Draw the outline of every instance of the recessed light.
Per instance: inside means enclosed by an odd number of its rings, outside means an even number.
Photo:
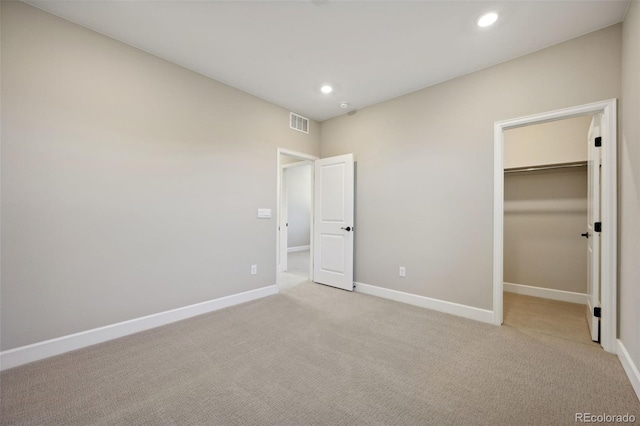
[[[477,24],[478,26],[483,27],[487,27],[493,24],[497,21],[498,17],[498,14],[494,12],[490,12],[483,15],[478,19]]]
[[[341,102],[340,105],[341,108],[345,109],[349,107],[349,104],[346,102]]]
[[[329,85],[323,85],[320,90],[321,90],[322,93],[327,94],[331,93],[333,90],[333,88]]]

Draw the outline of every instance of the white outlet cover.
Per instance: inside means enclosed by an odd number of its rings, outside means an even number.
[[[258,218],[271,218],[271,209],[265,208],[259,208],[257,214]]]

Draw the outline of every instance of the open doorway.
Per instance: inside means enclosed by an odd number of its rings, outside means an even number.
[[[278,148],[277,153],[277,216],[278,222],[276,259],[277,283],[280,290],[309,281],[349,291],[354,290],[353,261],[355,194],[355,164],[353,154],[347,154],[319,159],[314,156]],[[303,224],[297,227],[304,229],[298,233],[299,240],[290,240],[292,213],[292,208],[290,187],[298,186],[298,180],[308,176],[304,167],[310,165],[310,185],[302,185],[308,193],[302,196],[311,201],[298,216],[305,216],[308,209],[309,215],[308,228]],[[306,250],[306,238],[307,228],[309,236],[309,251]]]
[[[593,345],[586,313],[588,302],[588,242],[585,238],[588,220],[589,193],[588,188],[588,148],[590,127],[596,117],[592,114],[542,123],[537,123],[504,131],[504,325],[528,330],[582,343]]]
[[[598,163],[589,161],[588,171],[597,170],[599,178],[595,180],[590,178],[588,184],[590,192],[595,181],[599,186],[598,192],[601,196],[598,201],[597,218],[593,214],[593,206],[589,207],[589,220],[594,221],[589,226],[593,226],[592,237],[596,231],[598,238],[590,238],[590,243],[597,241],[598,251],[591,266],[597,266],[588,277],[588,282],[593,278],[598,287],[587,287],[587,297],[593,308],[589,315],[591,322],[598,326],[601,346],[608,352],[616,353],[616,246],[617,242],[616,175],[616,144],[617,140],[616,123],[616,100],[609,100],[495,123],[494,154],[494,271],[494,323],[500,325],[504,319],[505,226],[505,135],[508,130],[535,124],[549,123],[564,119],[587,115],[592,115],[601,117],[595,132],[588,135],[590,155],[593,155],[592,147],[597,146]],[[589,195],[589,202],[596,199]]]
[[[280,289],[288,288],[309,280],[310,276],[312,204],[312,162],[298,159],[283,155],[283,159],[281,178],[280,228],[281,232]]]
[[[315,157],[304,154],[286,150],[278,150],[278,257],[277,269],[279,290],[284,290],[295,286],[313,279],[312,247],[313,235],[313,225],[314,163]]]

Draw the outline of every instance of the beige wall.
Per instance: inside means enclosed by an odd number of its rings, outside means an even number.
[[[640,4],[637,0],[632,2],[623,25],[622,42],[622,88],[623,94],[620,108],[621,122],[619,153],[619,282],[619,315],[620,319],[619,336],[634,361],[636,367],[640,368]]]
[[[573,292],[587,293],[587,242],[580,234],[586,232],[587,216],[587,175],[586,168],[505,174],[504,260],[504,282]]]
[[[3,350],[274,284],[276,280],[276,219],[257,220],[257,207],[276,208],[276,146],[319,155],[319,124],[312,122],[310,135],[288,129],[288,111],[19,2],[2,2],[2,233],[1,346]],[[258,276],[250,276],[250,264],[258,264]]]
[[[592,116],[589,115],[512,129],[504,131],[504,167],[509,168],[586,161],[587,157],[586,140]]]
[[[355,279],[360,282],[480,308],[492,309],[493,189],[493,126],[496,121],[619,97],[620,90],[621,26],[616,25],[517,59],[343,116],[323,122],[321,153],[323,157],[353,152],[358,162]],[[407,278],[398,277],[398,265],[407,266]],[[593,58],[597,58],[599,66],[593,67]]]

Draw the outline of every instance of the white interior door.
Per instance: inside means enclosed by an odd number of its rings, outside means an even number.
[[[286,272],[288,269],[288,195],[286,181],[286,168],[281,168],[281,194],[280,217],[279,229],[280,235],[280,257],[279,255],[280,263],[279,267],[281,272]]]
[[[592,341],[600,341],[600,318],[596,317],[595,309],[600,309],[600,230],[596,228],[600,225],[600,195],[601,173],[601,148],[596,146],[596,138],[601,137],[601,114],[596,114],[592,120],[588,137],[588,214],[587,229],[588,253],[587,268],[588,291],[587,318],[591,335]]]
[[[315,169],[314,238],[314,281],[320,283],[351,291],[353,290],[354,194],[354,165],[352,153],[335,157],[315,160]]]

